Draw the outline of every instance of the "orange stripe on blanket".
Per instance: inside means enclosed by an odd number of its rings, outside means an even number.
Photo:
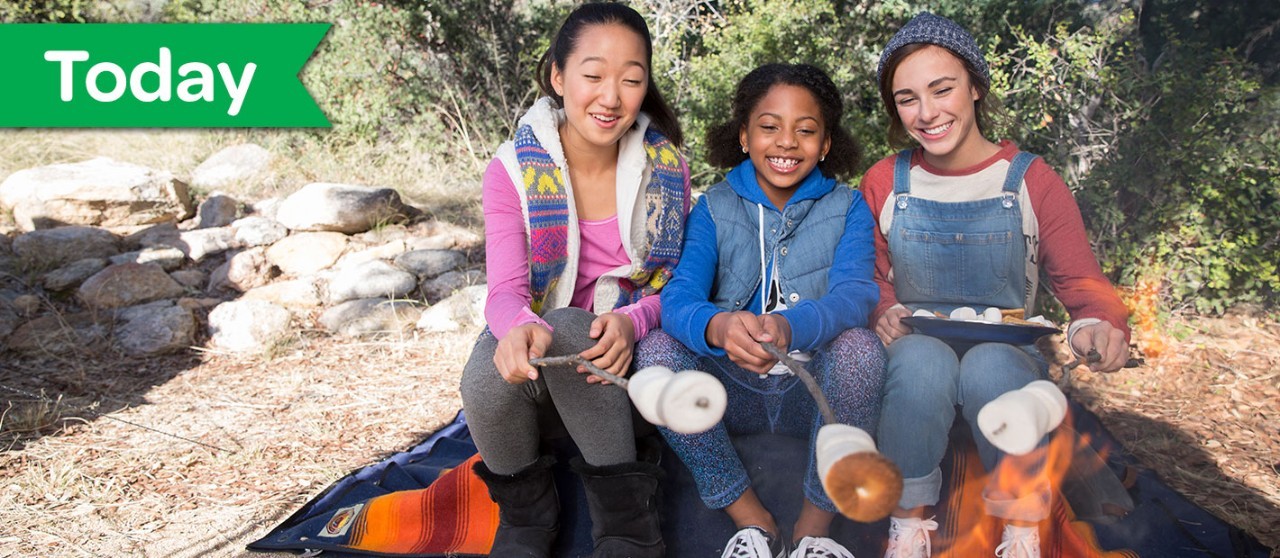
[[[355,550],[392,554],[487,554],[492,546],[498,523],[498,508],[489,498],[486,486],[473,472],[472,466],[479,458],[478,454],[453,469],[448,470],[428,488],[388,494],[370,499],[359,512],[347,546]]]

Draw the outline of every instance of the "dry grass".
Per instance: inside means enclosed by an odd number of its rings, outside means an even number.
[[[458,373],[475,332],[390,341],[360,342],[303,336],[276,358],[209,354],[171,359],[150,368],[128,360],[98,362],[85,384],[109,415],[208,445],[201,445],[112,420],[95,419],[81,405],[64,405],[54,422],[40,430],[4,431],[13,449],[0,454],[0,556],[173,556],[238,555],[249,539],[258,536],[333,481],[353,469],[406,448],[451,420],[460,406],[457,390]],[[0,369],[0,384],[61,384],[68,378],[56,373],[45,383],[49,361],[22,360]]]
[[[1124,446],[1173,487],[1204,508],[1251,533],[1271,548],[1280,548],[1280,324],[1273,319],[1244,315],[1232,315],[1221,318],[1178,318],[1166,328],[1179,336],[1162,355],[1148,359],[1147,366],[1110,375],[1083,375],[1077,378],[1077,398],[1099,415]]]

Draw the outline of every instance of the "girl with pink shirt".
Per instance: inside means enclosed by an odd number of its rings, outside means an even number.
[[[661,311],[659,294],[679,259],[690,193],[688,168],[679,150],[682,139],[679,123],[651,79],[652,40],[642,16],[621,4],[592,3],[579,6],[565,21],[539,64],[538,84],[544,95],[520,120],[514,139],[502,145],[482,178],[489,292],[485,312],[488,328],[482,333],[463,372],[461,392],[471,434],[483,461],[474,468],[500,509],[500,523],[491,556],[548,556],[557,533],[560,504],[551,476],[552,456],[542,454],[540,418],[557,417],[583,454],[570,463],[586,487],[594,544],[593,558],[665,556],[655,499],[661,473],[654,451],[638,452],[627,393],[571,366],[535,368],[530,358],[576,354],[621,377],[630,371],[636,342],[658,324]]]

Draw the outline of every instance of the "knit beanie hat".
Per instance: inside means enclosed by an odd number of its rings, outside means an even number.
[[[977,72],[984,86],[990,86],[990,76],[987,64],[973,36],[952,20],[925,12],[921,12],[900,29],[887,44],[881,56],[877,72],[878,81],[883,80],[883,74],[887,60],[900,48],[909,44],[924,43],[936,45],[946,48],[969,63]]]

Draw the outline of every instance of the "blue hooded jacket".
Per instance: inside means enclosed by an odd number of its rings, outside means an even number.
[[[707,190],[689,215],[682,257],[671,281],[662,289],[662,329],[701,356],[723,356],[725,352],[706,343],[706,327],[717,312],[747,310],[760,315],[765,306],[761,290],[776,276],[787,308],[776,313],[786,318],[791,328],[790,351],[816,351],[846,329],[865,326],[880,293],[873,279],[875,257],[872,216],[860,193],[814,170],[799,184],[783,209],[779,211],[760,188],[752,162],[748,158],[728,173],[726,180]]]

